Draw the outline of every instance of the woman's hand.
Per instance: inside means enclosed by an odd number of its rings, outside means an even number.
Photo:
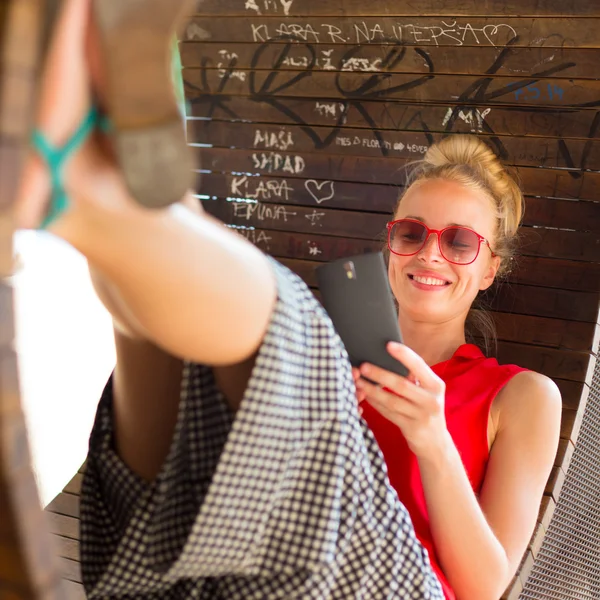
[[[418,458],[426,458],[444,447],[448,435],[444,411],[445,405],[445,384],[416,353],[404,345],[391,342],[387,348],[392,357],[403,363],[410,371],[409,377],[403,377],[368,363],[361,365],[360,369],[353,369],[359,405],[365,400],[381,414],[400,428],[410,448]],[[365,381],[361,376],[365,377],[374,382]]]

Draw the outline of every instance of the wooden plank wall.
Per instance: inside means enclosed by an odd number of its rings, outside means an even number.
[[[563,393],[564,405],[561,446],[540,515],[540,524],[510,595],[517,597],[552,514],[576,438],[589,387],[598,343],[598,311],[600,296],[600,84],[597,67],[600,62],[600,3],[569,0],[362,0],[199,0],[181,46],[189,107],[188,140],[197,146],[202,165],[197,189],[205,208],[300,274],[314,288],[314,267],[320,262],[380,248],[383,231],[403,183],[403,166],[422,157],[429,145],[451,132],[480,134],[519,175],[527,203],[520,258],[508,282],[489,291],[484,298],[497,324],[499,336],[498,358],[503,362],[515,362],[553,377]]]
[[[196,189],[208,211],[235,227],[254,243],[292,268],[314,288],[314,268],[319,262],[381,248],[381,236],[403,183],[402,166],[422,156],[430,144],[451,132],[480,134],[517,172],[527,197],[521,257],[507,283],[490,291],[485,298],[498,326],[500,361],[515,362],[553,377],[563,393],[564,406],[560,448],[540,512],[538,525],[519,572],[505,597],[517,598],[543,540],[576,442],[598,347],[598,309],[600,297],[600,84],[597,67],[600,63],[600,3],[568,0],[199,0],[181,46],[190,113],[187,132],[203,163]],[[48,508],[64,561],[65,578],[81,593],[78,559],[80,473]]]

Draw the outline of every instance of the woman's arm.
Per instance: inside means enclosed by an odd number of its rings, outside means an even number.
[[[389,343],[390,354],[407,366],[420,385],[372,365],[362,365],[359,372],[380,385],[373,385],[359,378],[357,385],[359,400],[366,398],[372,406],[401,429],[411,449],[418,459],[434,543],[442,568],[459,600],[498,600],[514,574],[534,528],[543,491],[555,457],[559,436],[561,408],[560,392],[551,380],[536,373],[527,372],[516,375],[497,396],[495,403],[500,420],[495,441],[492,448],[480,501],[475,496],[460,456],[446,426],[444,411],[445,386],[420,357],[407,347]]]
[[[534,529],[541,499],[556,454],[560,428],[561,400],[559,391],[551,380],[537,373],[525,372],[514,377],[499,394],[494,403],[500,412],[498,431],[492,448],[479,503],[474,494],[457,450],[449,435],[438,454],[419,460],[420,468],[435,546],[443,569],[459,600],[498,600],[514,575]]]
[[[266,329],[276,295],[274,277],[267,258],[246,240],[207,216],[195,214],[185,206],[175,205],[161,211],[150,211],[137,206],[128,196],[119,178],[113,176],[112,186],[104,182],[97,190],[90,186],[78,193],[105,193],[111,203],[95,200],[78,201],[53,230],[78,249],[116,289],[127,310],[149,340],[176,357],[214,365],[226,365],[243,361],[256,352]]]

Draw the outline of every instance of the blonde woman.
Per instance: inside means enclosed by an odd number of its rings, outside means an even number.
[[[301,280],[241,238],[202,213],[189,194],[179,203],[156,211],[143,208],[133,200],[103,134],[96,131],[73,152],[62,173],[60,192],[39,157],[30,158],[16,215],[23,226],[36,227],[46,213],[53,217],[50,229],[87,256],[99,294],[114,317],[118,363],[98,407],[82,490],[81,521],[82,576],[89,599],[105,597],[226,599],[305,598],[321,599],[444,598],[440,582],[403,506],[388,481],[385,464],[374,437],[358,413],[352,373],[344,349],[325,313]],[[90,0],[67,0],[41,94],[39,132],[54,145],[64,145],[90,110],[93,89],[103,111],[102,56],[88,34]],[[473,567],[468,575],[460,562],[461,598],[494,598],[510,578],[512,545],[502,562],[500,537],[485,523],[478,504],[463,490],[465,477],[452,462],[459,489],[449,489],[465,507],[452,515],[482,532],[467,539]],[[443,386],[422,357],[407,348],[395,349],[420,384],[419,397],[427,408],[415,427],[404,432],[417,452],[442,431]],[[479,279],[493,279],[495,258],[482,252],[470,276],[455,279],[453,297],[463,305]],[[546,380],[519,376],[546,412],[558,415],[559,397]],[[486,196],[481,193],[482,221],[466,224],[480,230],[493,248],[498,234]],[[550,447],[534,464],[537,469],[550,468]],[[546,418],[545,445],[559,419]],[[48,197],[54,205],[57,195],[66,200],[58,210],[48,209]],[[531,427],[527,439],[536,445],[541,435]],[[372,389],[362,389],[373,405],[376,401]],[[490,578],[481,577],[482,568],[490,568]],[[90,63],[83,50],[89,43]]]
[[[448,599],[498,599],[514,575],[535,526],[539,505],[558,445],[561,406],[560,395],[554,383],[545,376],[511,365],[500,365],[467,340],[467,334],[489,335],[486,330],[468,332],[474,298],[508,270],[514,250],[523,204],[521,190],[487,145],[475,137],[454,135],[431,147],[421,162],[413,169],[408,185],[388,225],[389,280],[399,308],[399,323],[406,346],[390,347],[390,353],[404,363],[415,351],[427,365],[416,383],[367,364],[354,371],[361,411],[376,437],[386,461],[391,483],[409,512],[419,540],[425,546]]]

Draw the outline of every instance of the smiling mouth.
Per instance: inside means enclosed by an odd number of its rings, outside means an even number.
[[[431,277],[422,277],[413,275],[409,275],[409,278],[414,281],[426,285],[442,287],[450,285],[451,282],[444,280]]]

